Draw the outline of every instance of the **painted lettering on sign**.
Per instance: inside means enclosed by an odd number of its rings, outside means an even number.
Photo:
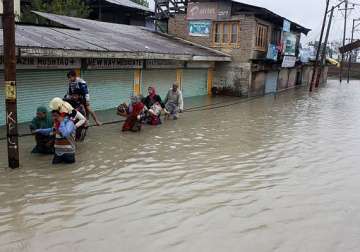
[[[146,68],[154,68],[152,69],[160,68],[164,69],[165,68],[172,69],[177,68],[181,68],[184,66],[184,62],[180,61],[170,60],[160,60],[155,59],[151,60],[146,60]]]
[[[187,19],[190,20],[222,20],[227,18],[230,17],[231,13],[231,3],[215,2],[191,2],[188,4]]]
[[[69,69],[80,68],[81,66],[81,61],[80,59],[70,58],[58,58],[36,57],[17,57],[17,69]],[[4,60],[3,56],[1,57],[0,58],[0,68],[4,70]]]
[[[142,68],[143,62],[142,60],[130,59],[98,59],[95,58],[91,59],[87,59],[87,68],[90,69],[138,69]]]
[[[213,20],[217,18],[217,3],[215,2],[200,3],[190,2],[188,5],[187,19],[190,20],[201,20],[208,19]]]

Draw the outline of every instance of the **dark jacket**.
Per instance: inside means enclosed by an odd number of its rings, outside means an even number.
[[[155,95],[152,99],[150,96],[147,96],[143,101],[144,105],[149,109],[151,108],[154,103],[159,102],[162,108],[165,108],[165,104],[162,101],[161,97],[159,95]]]

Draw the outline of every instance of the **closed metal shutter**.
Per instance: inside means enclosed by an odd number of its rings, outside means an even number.
[[[266,94],[276,93],[277,91],[278,76],[278,72],[268,72],[266,76],[265,91]]]
[[[182,90],[184,98],[185,97],[201,96],[206,95],[208,94],[207,85],[207,78],[208,70],[206,69],[187,69],[183,71]]]
[[[142,72],[142,94],[145,96],[149,95],[148,94],[148,88],[149,86],[153,86],[155,87],[157,92],[161,97],[163,99],[165,98],[168,92],[172,86],[175,81],[176,83],[176,70],[146,70]]]
[[[134,70],[87,70],[82,73],[82,78],[87,82],[89,90],[91,105],[92,109],[97,110],[103,110],[113,108],[119,105],[120,103],[129,101],[129,97],[133,94]]]
[[[44,106],[48,107],[50,100],[55,97],[63,97],[67,91],[68,83],[66,75],[68,71],[64,70],[18,70],[16,78],[17,80],[17,100],[18,122],[27,122],[32,120],[35,115],[36,109],[39,106]],[[5,125],[5,106],[0,106],[0,114],[1,125]],[[3,81],[1,81],[1,90],[0,99],[4,102],[4,90]],[[3,72],[1,77],[3,79]]]

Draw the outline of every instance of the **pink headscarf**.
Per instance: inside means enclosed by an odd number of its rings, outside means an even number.
[[[156,91],[155,87],[151,86],[147,89],[151,89],[152,91],[153,92],[149,92],[149,97],[152,98],[156,95]]]

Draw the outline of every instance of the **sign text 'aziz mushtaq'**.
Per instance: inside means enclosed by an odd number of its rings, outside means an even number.
[[[67,69],[80,68],[81,66],[81,61],[80,59],[68,58],[56,58],[36,57],[18,57],[17,59],[17,63],[16,65],[17,69]],[[4,57],[0,57],[0,69],[4,69]]]

